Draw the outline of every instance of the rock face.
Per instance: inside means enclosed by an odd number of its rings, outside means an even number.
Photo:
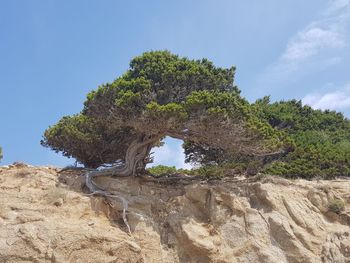
[[[130,234],[122,218],[123,204],[116,200],[107,200],[101,197],[90,196],[85,193],[83,178],[80,171],[61,171],[55,168],[33,167],[18,164],[13,166],[0,168],[0,262],[14,263],[37,262],[174,262],[277,262],[350,262],[350,180],[319,181],[287,180],[279,178],[269,177],[257,180],[240,180],[232,178],[219,181],[166,183],[147,178],[99,178],[96,184],[127,200],[127,222],[130,227]],[[335,200],[345,205],[343,211],[331,212],[330,205]]]

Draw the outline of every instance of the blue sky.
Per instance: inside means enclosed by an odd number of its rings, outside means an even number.
[[[236,81],[244,96],[251,101],[268,94],[274,100],[296,98],[316,108],[329,108],[341,111],[349,117],[350,111],[350,0],[263,0],[242,1],[228,0],[131,1],[49,0],[0,0],[0,108],[1,116],[0,143],[5,154],[1,164],[23,161],[36,165],[50,165],[63,166],[74,162],[40,146],[39,142],[45,129],[56,122],[63,116],[79,112],[87,93],[102,83],[111,81],[125,71],[131,58],[149,50],[167,49],[180,55],[195,58],[207,57],[219,66],[228,67],[234,64],[237,68]],[[169,141],[164,148],[155,150],[155,162],[183,166],[180,143],[175,141]]]

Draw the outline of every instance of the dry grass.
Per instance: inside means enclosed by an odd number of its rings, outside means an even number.
[[[31,174],[32,170],[31,172],[31,169],[25,167],[25,168],[18,169],[18,171],[16,171],[15,176],[15,177],[20,178],[24,178]]]

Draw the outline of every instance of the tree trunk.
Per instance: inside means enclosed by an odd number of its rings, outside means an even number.
[[[126,212],[128,208],[128,203],[125,197],[112,194],[100,188],[94,183],[93,178],[99,176],[131,176],[135,175],[138,169],[144,169],[147,163],[150,151],[152,147],[160,138],[160,136],[141,136],[139,139],[132,142],[127,150],[124,164],[115,166],[101,170],[97,170],[89,171],[85,174],[85,181],[86,185],[90,191],[90,195],[100,195],[111,199],[118,200],[122,201],[123,207],[122,217],[125,224],[127,228],[129,233],[131,234],[130,226],[128,224]]]
[[[120,165],[115,166],[101,170],[88,171],[85,176],[86,185],[92,193],[102,190],[97,187],[93,181],[93,177],[104,176],[132,176],[136,175],[137,170],[144,169],[147,163],[147,159],[149,155],[150,151],[152,147],[160,138],[160,136],[152,136],[148,137],[144,135],[138,139],[132,142],[127,150],[124,163]]]

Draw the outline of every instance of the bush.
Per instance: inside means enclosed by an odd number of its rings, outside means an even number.
[[[344,210],[345,205],[343,200],[339,199],[332,199],[331,201],[330,199],[328,206],[328,210],[337,214],[338,214],[342,211]]]
[[[232,171],[232,169],[227,166],[215,165],[209,165],[203,166],[197,169],[187,170],[189,169],[178,169],[177,170],[175,166],[169,166],[159,165],[147,169],[147,171],[151,173],[153,175],[159,177],[166,176],[170,176],[178,174],[184,174],[194,176],[209,178],[220,178],[229,175],[230,171]]]
[[[150,168],[147,169],[151,174],[158,177],[170,175],[177,173],[177,170],[175,166],[171,166],[157,165],[159,166],[154,166]]]
[[[317,177],[328,179],[332,179],[338,176],[350,176],[350,121],[340,113],[334,111],[324,110],[326,111],[315,110],[308,106],[303,106],[301,101],[292,100],[273,103],[269,103],[269,98],[265,97],[255,103],[257,114],[268,121],[274,127],[286,133],[294,142],[294,149],[284,156],[265,166],[264,172],[269,174],[278,175],[290,178],[299,178],[310,179]]]
[[[221,178],[227,175],[227,169],[221,166],[217,165],[207,165],[194,170],[193,171],[193,175],[210,178]]]

